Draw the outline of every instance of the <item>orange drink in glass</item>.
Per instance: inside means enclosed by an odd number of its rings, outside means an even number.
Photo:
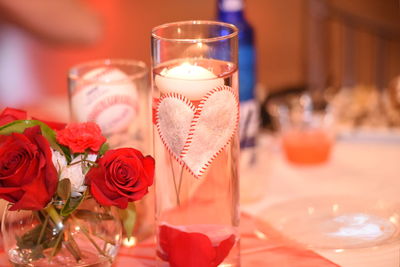
[[[333,139],[328,132],[322,129],[318,129],[300,130],[293,129],[286,132],[282,135],[282,144],[283,150],[288,161],[297,164],[317,164],[321,163],[326,162],[329,158],[333,143]]]
[[[320,164],[326,162],[330,156],[334,142],[333,121],[332,113],[328,105],[321,106],[314,103],[310,95],[306,94],[294,95],[288,97],[272,100],[269,104],[269,111],[272,116],[280,134],[283,152],[289,162],[296,164],[305,165]]]

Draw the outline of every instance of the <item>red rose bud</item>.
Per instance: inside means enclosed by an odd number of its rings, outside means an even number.
[[[28,210],[39,210],[45,207],[51,200],[57,188],[58,178],[57,172],[52,162],[52,154],[49,143],[46,138],[42,135],[39,126],[25,129],[24,134],[16,133],[6,136],[0,134],[0,197],[14,204],[9,210],[17,210],[21,209]]]
[[[73,153],[84,153],[88,149],[94,152],[98,152],[101,146],[107,139],[101,134],[101,129],[96,123],[92,122],[87,122],[85,123],[72,123],[68,125],[63,129],[57,132],[57,141],[61,144],[66,146],[70,148]]]
[[[110,150],[105,153],[103,157],[98,160],[97,167],[92,167],[86,176],[86,183],[89,187],[91,195],[96,199],[99,204],[106,206],[114,206],[125,209],[129,202],[140,200],[144,195],[148,193],[148,187],[153,184],[154,174],[154,167],[155,163],[153,158],[149,156],[144,157],[140,151],[132,148],[122,148],[114,150]]]

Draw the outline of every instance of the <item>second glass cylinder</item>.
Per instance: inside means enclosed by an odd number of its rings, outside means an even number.
[[[153,93],[154,152],[156,160],[156,202],[157,246],[158,266],[212,267],[217,266],[240,266],[239,249],[239,227],[238,160],[239,155],[238,122],[239,118],[237,58],[238,52],[237,28],[230,24],[208,21],[188,21],[161,25],[152,30]]]

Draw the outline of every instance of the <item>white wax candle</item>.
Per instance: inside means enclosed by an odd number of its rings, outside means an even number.
[[[166,93],[173,92],[178,93],[186,97],[191,100],[198,100],[202,98],[206,93],[218,86],[223,85],[223,78],[218,78],[215,74],[203,67],[195,65],[186,62],[170,69],[165,69],[161,71],[161,76],[157,75],[155,79],[155,83],[156,85],[162,93]]]

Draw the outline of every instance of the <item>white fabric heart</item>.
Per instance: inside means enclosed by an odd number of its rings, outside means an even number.
[[[160,98],[156,113],[156,123],[159,135],[170,153],[188,169],[194,176],[198,178],[206,171],[208,167],[217,156],[229,143],[232,137],[237,129],[239,116],[238,100],[234,91],[229,86],[219,86],[208,93],[201,100],[197,108],[186,98],[179,94],[174,93],[168,94]]]

